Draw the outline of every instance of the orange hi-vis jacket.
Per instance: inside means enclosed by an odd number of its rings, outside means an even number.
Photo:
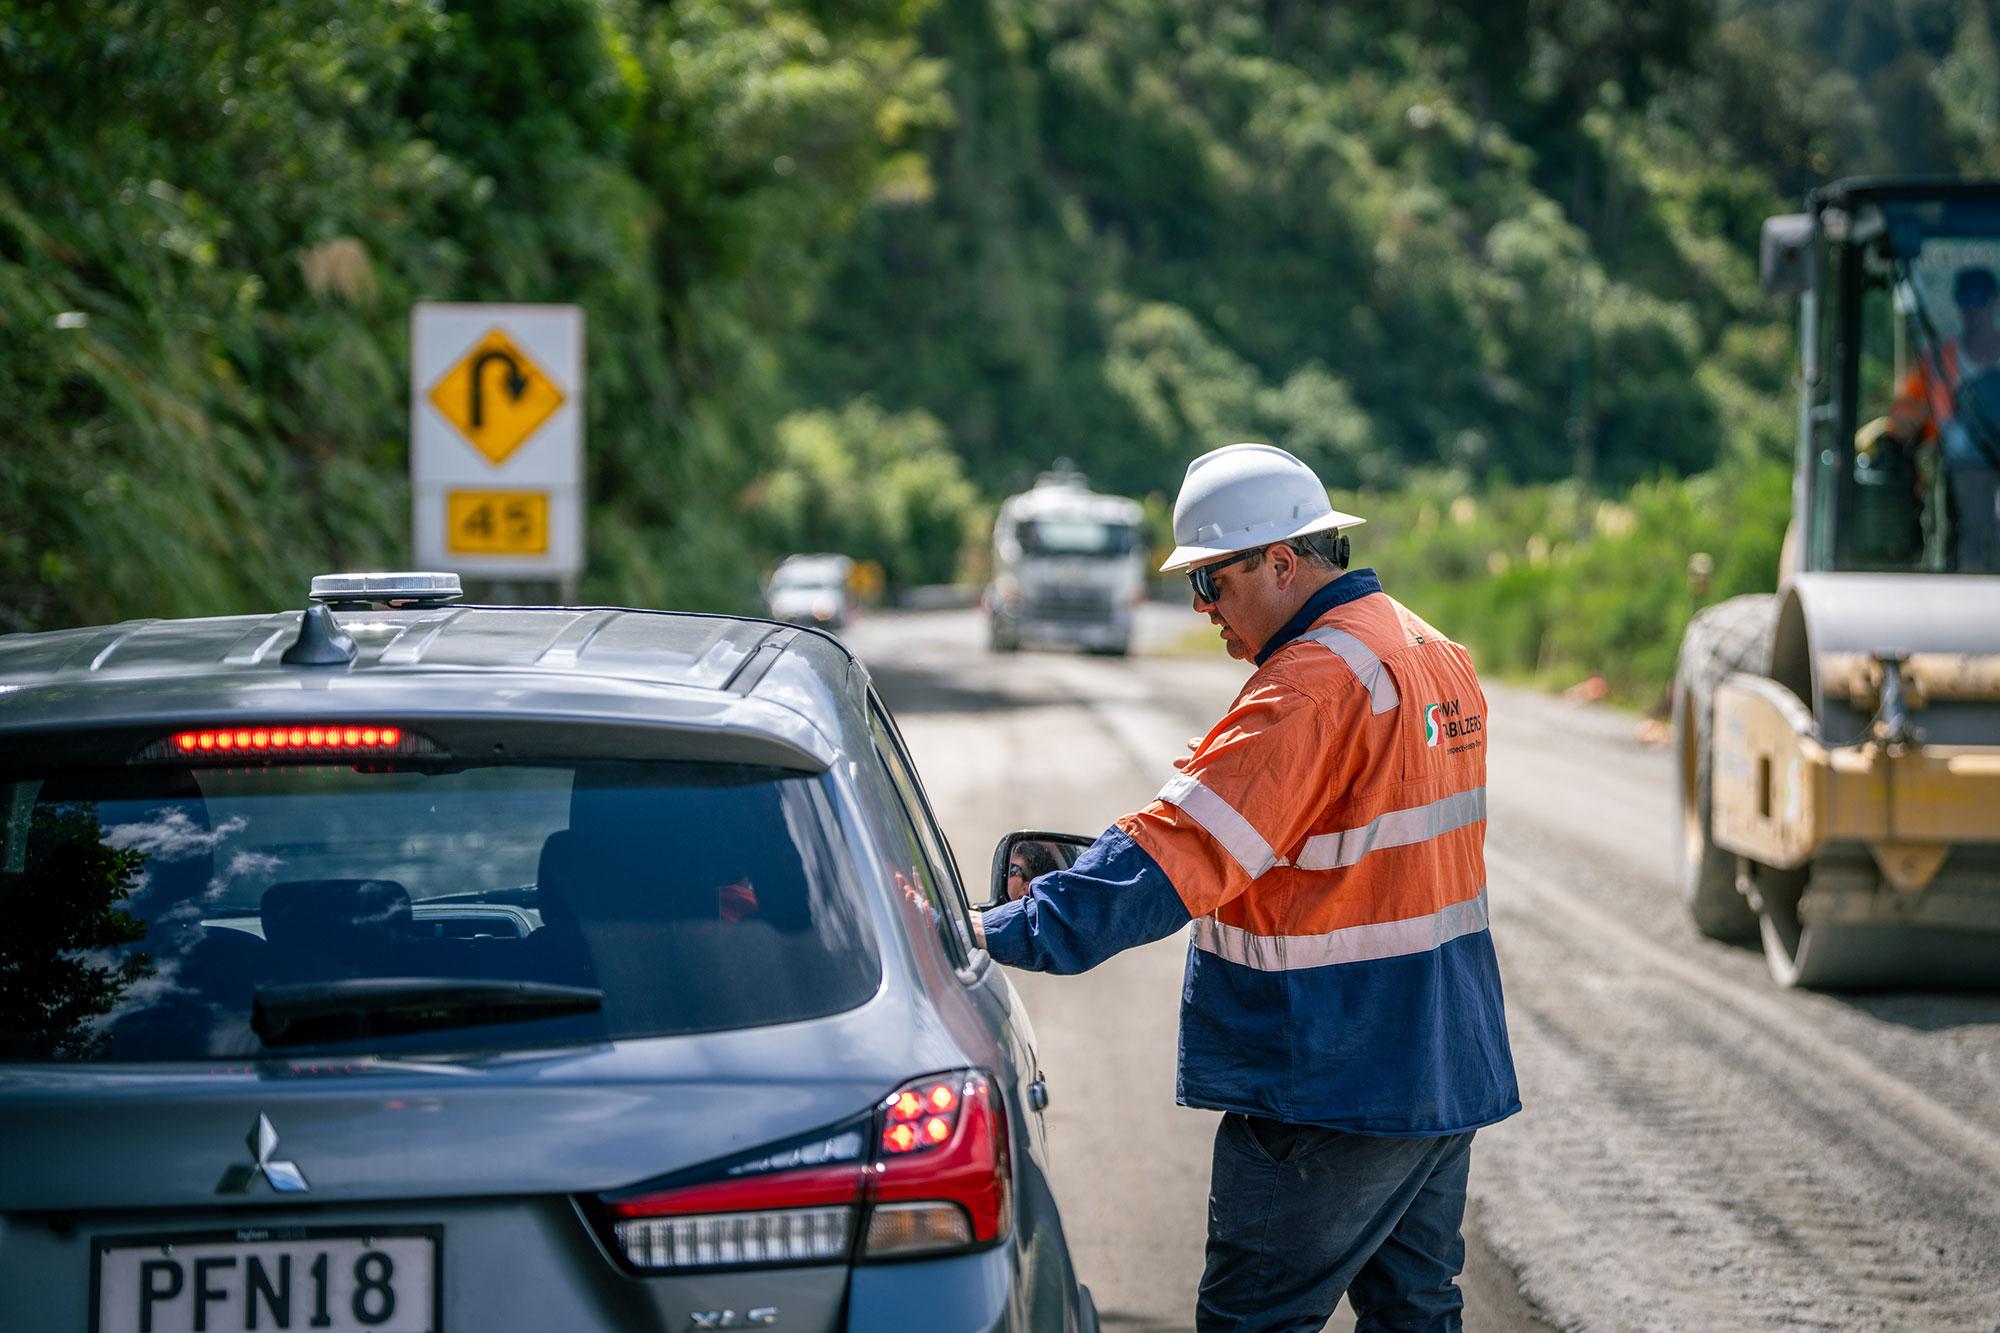
[[[1259,655],[1259,669],[1155,801],[1110,828],[1071,870],[1040,877],[1023,900],[985,915],[988,947],[999,961],[1071,972],[1193,920],[1183,996],[1178,1094],[1182,1103],[1375,1134],[1446,1134],[1486,1125],[1520,1109],[1488,919],[1484,856],[1487,704],[1467,653],[1382,592],[1372,570],[1355,570],[1320,592]]]
[[[1922,414],[1922,436],[1933,440],[1954,415],[1953,387],[1960,381],[1960,359],[1958,341],[1954,338],[1946,340],[1938,355],[1921,354],[1910,368],[1899,390],[1899,400]]]

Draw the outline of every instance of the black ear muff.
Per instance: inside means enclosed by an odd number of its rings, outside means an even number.
[[[1346,535],[1342,534],[1337,536],[1335,547],[1335,563],[1343,570],[1348,569],[1351,551],[1350,541]]]

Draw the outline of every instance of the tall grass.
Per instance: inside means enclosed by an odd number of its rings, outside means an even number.
[[[1440,476],[1395,492],[1334,494],[1335,505],[1368,518],[1353,534],[1355,564],[1377,568],[1387,590],[1451,637],[1467,644],[1484,674],[1560,689],[1601,676],[1612,700],[1643,707],[1655,706],[1670,683],[1680,634],[1697,608],[1732,595],[1772,588],[1789,507],[1790,472],[1779,464],[1737,464],[1691,478],[1640,483],[1615,500],[1589,496],[1572,483],[1504,489],[1474,496]],[[1704,584],[1690,577],[1691,559],[1705,554],[1713,570]]]

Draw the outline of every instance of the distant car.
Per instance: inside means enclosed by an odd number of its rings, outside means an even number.
[[[781,562],[773,572],[766,586],[767,609],[772,619],[836,629],[844,627],[851,615],[850,579],[854,568],[852,559],[841,555],[794,555]]]
[[[742,1328],[1094,1330],[1047,1180],[1040,1075],[1016,992],[970,937],[966,896],[898,733],[860,664],[831,636],[756,620],[640,611],[449,606],[456,579],[357,576],[315,581],[315,605],[296,613],[124,624],[0,638],[0,1328],[126,1333],[289,1328],[404,1333]]]

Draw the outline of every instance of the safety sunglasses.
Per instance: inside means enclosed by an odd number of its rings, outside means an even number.
[[[1260,554],[1263,547],[1249,549],[1210,564],[1188,569],[1186,573],[1194,594],[1200,601],[1212,603],[1218,599],[1218,591],[1214,581],[1214,573],[1232,565],[1247,561]]]

